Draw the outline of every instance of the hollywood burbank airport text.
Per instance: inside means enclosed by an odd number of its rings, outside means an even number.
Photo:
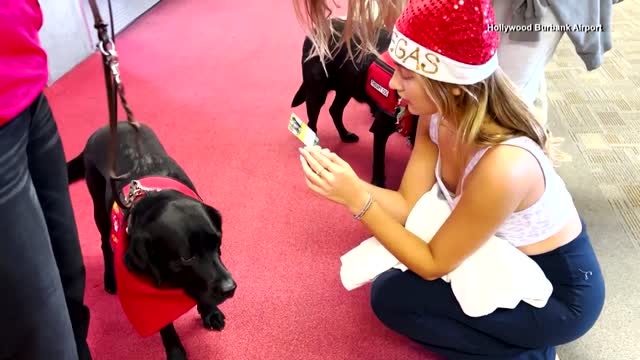
[[[488,25],[488,31],[502,32],[506,33],[511,32],[602,32],[602,25],[567,24],[562,25],[558,24],[538,24],[516,25],[496,24]]]

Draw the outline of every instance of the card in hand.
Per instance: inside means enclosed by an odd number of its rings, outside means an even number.
[[[305,144],[305,146],[313,146],[319,144],[319,139],[315,132],[310,129],[295,113],[292,113],[290,117],[288,128],[290,132],[294,134],[297,138]]]

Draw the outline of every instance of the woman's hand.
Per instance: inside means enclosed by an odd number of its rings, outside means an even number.
[[[369,195],[363,185],[361,180],[346,161],[342,159],[336,154],[331,152],[327,149],[322,149],[317,146],[312,147],[300,148],[300,158],[307,186],[316,193],[324,197],[347,207],[355,214],[359,212],[366,203]]]

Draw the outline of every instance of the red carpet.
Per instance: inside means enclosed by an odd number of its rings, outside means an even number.
[[[191,359],[268,360],[311,359],[436,359],[418,346],[384,328],[370,311],[368,286],[347,293],[339,280],[340,256],[370,235],[340,207],[316,197],[305,187],[298,158],[299,141],[287,131],[290,104],[301,80],[300,60],[303,37],[289,1],[248,1],[234,5],[229,1],[164,1],[119,36],[117,46],[128,99],[137,118],[155,128],[167,149],[188,172],[204,198],[223,213],[223,259],[239,284],[235,297],[220,307],[227,316],[227,327],[222,333],[203,330],[195,309],[175,323]],[[98,233],[93,222],[91,201],[84,183],[72,185],[72,196],[87,268],[87,301],[92,313],[89,342],[96,359],[164,359],[159,334],[142,340],[128,323],[116,297],[104,293],[102,281],[103,267]],[[61,130],[67,156],[76,156],[91,132],[108,121],[100,57],[94,55],[46,90]],[[325,107],[319,122],[321,143],[342,155],[364,179],[370,179],[372,137],[368,130],[371,119],[364,106],[352,103],[345,112],[346,125],[362,137],[358,144],[341,144]],[[398,134],[390,138],[388,160],[389,186],[397,186],[409,152],[402,138]],[[303,106],[295,111],[306,119]]]

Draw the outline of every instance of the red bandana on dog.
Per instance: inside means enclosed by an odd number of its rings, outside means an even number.
[[[196,303],[193,299],[186,295],[182,289],[159,289],[153,285],[151,280],[143,276],[129,272],[123,261],[124,254],[128,246],[127,223],[122,211],[114,202],[111,214],[111,243],[114,253],[114,266],[118,295],[123,309],[127,317],[137,332],[144,337],[154,334],[175,320],[194,307]],[[194,198],[199,199],[198,195],[185,185],[175,180],[164,177],[149,177],[138,180],[143,187],[155,189],[172,189]],[[129,184],[123,189],[126,195],[129,190]]]

